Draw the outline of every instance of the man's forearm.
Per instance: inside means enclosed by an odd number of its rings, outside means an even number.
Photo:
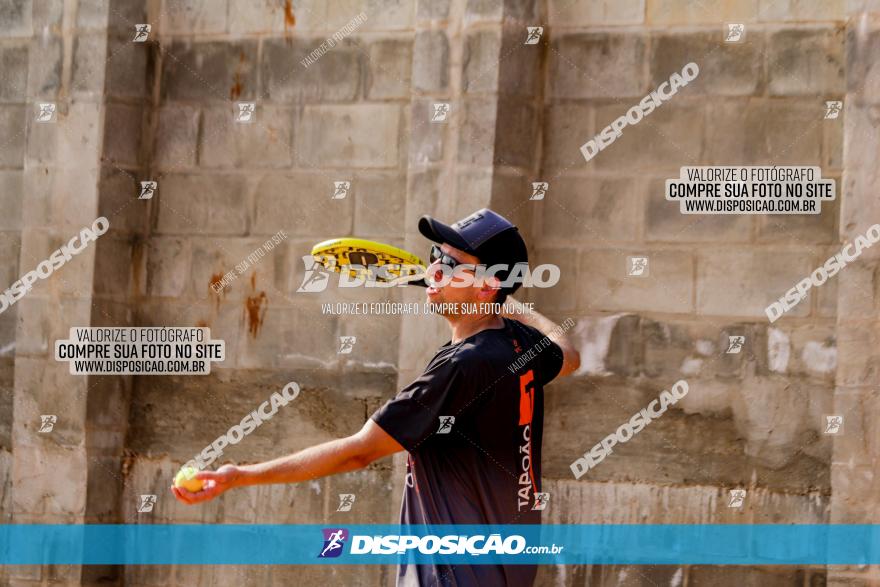
[[[238,486],[284,483],[294,483],[358,469],[366,465],[357,448],[353,436],[331,441],[302,450],[290,455],[257,464],[239,466],[240,475],[234,483]]]

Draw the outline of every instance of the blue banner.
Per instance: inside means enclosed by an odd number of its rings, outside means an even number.
[[[752,565],[847,565],[880,564],[880,525],[471,525],[415,526],[385,525],[231,525],[12,525],[0,525],[0,564],[135,564],[139,565],[294,564],[395,564],[402,563],[489,564]]]

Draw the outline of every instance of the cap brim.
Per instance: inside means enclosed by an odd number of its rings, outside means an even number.
[[[457,232],[448,225],[444,224],[429,216],[423,216],[419,221],[418,228],[420,233],[431,241],[439,243],[447,243],[465,252],[472,253],[471,247],[468,244]]]

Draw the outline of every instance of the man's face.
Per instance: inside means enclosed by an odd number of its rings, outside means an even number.
[[[471,268],[463,269],[459,267],[453,268],[449,279],[450,270],[446,269],[445,277],[441,269],[442,259],[438,259],[429,265],[426,272],[429,285],[426,292],[428,302],[435,304],[468,304],[491,303],[495,296],[496,279],[487,279],[483,285],[473,278],[475,271]],[[455,259],[458,263],[474,266],[480,264],[480,260],[475,256],[444,243],[440,246],[443,253]],[[464,273],[470,278],[471,284],[466,286],[468,279],[460,275]],[[455,313],[443,311],[442,315],[450,315]],[[439,284],[445,281],[445,285]]]

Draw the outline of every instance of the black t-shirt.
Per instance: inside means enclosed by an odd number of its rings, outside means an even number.
[[[540,524],[540,510],[535,510],[535,493],[541,492],[541,446],[543,423],[543,387],[559,374],[563,359],[562,350],[539,331],[514,320],[504,319],[504,328],[484,330],[456,344],[447,343],[441,347],[420,376],[370,417],[408,451],[407,474],[400,519],[403,524]],[[400,565],[397,586],[531,586],[538,568],[534,565]]]

